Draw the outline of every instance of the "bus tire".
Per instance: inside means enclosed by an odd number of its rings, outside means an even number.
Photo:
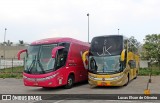
[[[67,82],[67,84],[65,86],[66,90],[67,89],[73,88],[72,87],[74,83],[74,75],[69,75]]]
[[[126,86],[127,86],[130,80],[129,81],[130,77],[129,79],[129,73],[127,76],[127,83],[123,85]]]
[[[90,85],[91,90],[92,89],[96,87],[95,85]]]

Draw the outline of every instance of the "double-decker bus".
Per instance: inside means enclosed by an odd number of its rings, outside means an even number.
[[[89,49],[89,44],[81,41],[70,38],[50,38],[46,39],[40,40],[34,42],[29,45],[28,49],[22,50],[19,51],[17,55],[19,60],[20,58],[21,53],[26,52],[25,55],[25,64],[24,68],[23,77],[24,85],[27,86],[34,86],[47,88],[48,87],[54,87],[61,86],[65,85],[66,88],[70,88],[72,87],[74,83],[87,80],[88,78],[88,72],[84,67],[82,59],[82,53]]]
[[[121,86],[126,85],[130,82],[129,81],[137,77],[138,72],[139,68],[139,58],[138,53],[134,47],[134,52],[133,49],[133,45],[128,39],[121,35],[109,35],[107,36],[99,36],[95,37],[92,39],[90,48],[89,52],[87,50],[83,55],[84,58],[87,52],[88,52],[89,60],[89,69],[88,80],[90,85],[94,87],[95,86]],[[82,58],[84,59],[82,60],[88,60],[86,59]]]

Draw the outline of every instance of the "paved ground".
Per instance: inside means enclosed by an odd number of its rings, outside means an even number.
[[[71,89],[65,89],[62,87],[47,89],[46,89],[39,87],[27,87],[23,85],[23,81],[20,79],[0,79],[0,94],[143,94],[143,93],[147,86],[147,82],[149,78],[148,76],[140,76],[136,79],[131,81],[128,85],[129,86],[119,87],[100,87],[90,88],[90,87],[87,83],[83,83],[77,84]],[[160,94],[160,76],[153,76],[152,78],[152,82],[149,86],[150,91],[151,89],[151,94]],[[93,100],[72,100],[74,101],[66,100],[57,100],[53,101],[46,101],[49,103],[74,103],[87,102],[98,103],[96,102],[102,103],[106,101],[102,100],[97,100],[99,101]],[[132,102],[136,102],[134,101],[120,101],[110,100],[108,102],[114,103],[121,102],[119,103]],[[141,103],[143,101],[136,101],[137,103]],[[16,103],[20,103],[23,101],[19,101]],[[2,101],[6,103],[9,101]],[[149,102],[151,101],[147,101],[145,102]],[[10,102],[12,102],[11,100]]]

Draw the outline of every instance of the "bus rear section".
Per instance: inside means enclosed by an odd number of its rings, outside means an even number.
[[[52,87],[65,86],[66,88],[70,88],[72,87],[74,83],[83,81],[87,80],[87,71],[84,67],[81,56],[81,52],[83,52],[89,49],[89,44],[70,38],[48,38],[50,39],[45,39],[33,42],[28,48],[29,49],[19,51],[18,56],[18,58],[20,58],[20,54],[24,52],[26,52],[24,69],[23,76],[24,85],[26,86],[45,87]]]
[[[139,61],[135,58],[138,58],[138,56],[134,56],[134,53],[128,51],[128,42],[125,42],[126,39],[123,36],[119,35],[110,35],[108,36],[103,36],[95,37],[92,39],[91,46],[89,52],[89,69],[88,80],[90,85],[93,86],[120,86],[127,85],[129,81],[136,77],[138,72],[138,65],[137,65]]]

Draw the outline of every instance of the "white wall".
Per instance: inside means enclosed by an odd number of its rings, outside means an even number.
[[[147,68],[148,66],[148,62],[150,61],[144,60],[140,60],[140,67],[143,68]]]

